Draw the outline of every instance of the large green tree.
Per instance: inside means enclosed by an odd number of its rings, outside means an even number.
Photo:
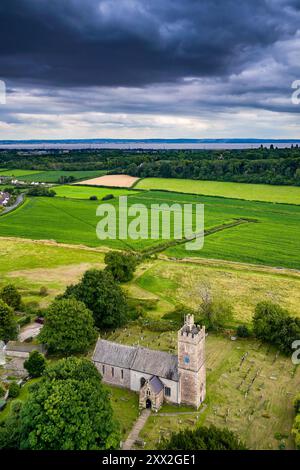
[[[84,302],[88,309],[90,309],[93,313],[95,324],[99,329],[110,329],[119,327],[125,324],[128,319],[128,305],[126,296],[123,291],[110,272],[92,269],[87,271],[80,282],[76,285],[69,286],[66,290],[64,297],[73,297]]]
[[[246,448],[244,443],[240,441],[238,437],[232,432],[225,428],[224,429],[220,429],[214,426],[205,427],[203,426],[193,430],[186,429],[176,433],[172,433],[170,439],[163,439],[160,445],[160,450],[239,450],[245,450]]]
[[[41,380],[31,387],[29,398],[23,407],[21,414],[21,437],[20,448],[36,450],[94,450],[115,449],[119,447],[120,437],[118,427],[113,417],[113,413],[107,391],[103,387],[100,376],[94,365],[89,360],[71,357],[59,361],[53,365],[48,366]]]
[[[66,354],[78,353],[82,353],[86,352],[93,342],[96,340],[97,334],[94,328],[94,322],[92,313],[87,308],[84,303],[79,301],[74,298],[67,298],[53,301],[46,314],[44,326],[39,336],[39,341],[47,345],[49,352],[54,352]]]
[[[7,284],[9,285],[4,286],[0,292],[0,298],[8,305],[15,310],[16,310],[20,309],[22,301],[22,300],[21,296],[16,287],[12,284]]]
[[[133,277],[137,264],[137,258],[135,255],[128,253],[122,253],[117,251],[108,252],[105,256],[106,270],[112,273],[115,280],[119,282],[126,282],[130,281]]]
[[[288,312],[280,306],[268,301],[257,303],[253,320],[253,330],[255,335],[262,340],[270,343],[279,348],[279,350],[286,354],[289,354],[293,352],[292,345],[295,340],[299,339],[300,335],[300,319],[290,316]]]
[[[6,304],[3,300],[0,300],[0,340],[2,340],[6,342],[10,340],[15,340],[17,337],[17,326],[13,313],[13,309]]]

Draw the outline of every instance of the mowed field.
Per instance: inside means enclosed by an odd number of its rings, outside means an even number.
[[[133,195],[128,198],[128,205],[141,203],[150,208],[151,204],[174,203],[201,203],[205,205],[205,230],[228,223],[241,218],[247,218],[253,220],[241,225],[217,232],[205,238],[204,248],[200,251],[186,251],[184,243],[168,248],[167,241],[146,239],[138,240],[98,240],[96,233],[96,226],[101,219],[95,215],[100,201],[60,198],[30,198],[20,208],[0,218],[0,236],[13,236],[36,239],[52,239],[58,242],[81,244],[92,246],[108,246],[114,248],[144,250],[155,246],[162,245],[161,250],[170,256],[179,258],[194,257],[220,259],[298,269],[300,265],[300,239],[298,235],[300,227],[300,207],[291,205],[284,205],[235,200],[175,193],[144,191]],[[114,204],[118,214],[118,199],[114,199],[109,203]]]
[[[149,190],[154,189],[185,193],[190,193],[202,195],[217,196],[229,198],[234,198],[257,201],[293,204],[300,204],[300,187],[288,186],[279,186],[260,184],[254,184],[227,182],[208,181],[181,179],[157,178],[145,178],[138,182],[136,188]]]
[[[30,177],[31,176],[40,173],[40,170],[30,170],[14,169],[6,170],[8,169],[1,171],[0,169],[0,176],[15,177],[22,177],[26,176],[26,175]]]

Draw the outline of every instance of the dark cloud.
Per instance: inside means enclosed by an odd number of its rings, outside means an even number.
[[[187,76],[206,77],[218,77],[240,72],[248,64],[262,59],[270,47],[279,41],[291,38],[296,34],[299,23],[299,1],[289,0],[100,0],[1,0],[0,9],[0,78],[63,86],[141,86],[154,83],[175,82]]]

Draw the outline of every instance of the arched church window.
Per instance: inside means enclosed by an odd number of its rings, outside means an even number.
[[[143,387],[146,382],[146,380],[143,376],[140,380],[140,386]]]

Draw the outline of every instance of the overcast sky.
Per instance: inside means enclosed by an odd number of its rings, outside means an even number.
[[[0,0],[0,80],[5,82],[7,90],[6,105],[0,103],[0,139],[87,138],[220,138],[224,137],[300,138],[300,106],[292,103],[292,83],[300,78],[300,0]]]

